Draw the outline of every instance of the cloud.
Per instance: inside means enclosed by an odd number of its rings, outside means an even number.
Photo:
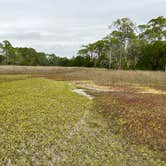
[[[20,33],[15,32],[11,33],[0,33],[0,38],[12,39],[17,40],[40,40],[41,38],[41,34],[38,32],[26,32],[28,33],[24,32],[26,33]]]
[[[39,51],[45,51],[51,53],[56,53],[61,56],[71,56],[75,55],[77,51],[83,44],[87,44],[96,40],[100,39],[109,33],[108,25],[109,25],[115,20],[120,17],[128,17],[133,18],[134,22],[141,23],[146,22],[153,17],[161,15],[165,16],[166,12],[165,8],[166,4],[166,0],[146,0],[142,1],[126,0],[101,0],[103,1],[95,0],[49,0],[45,1],[37,0],[34,1],[30,0],[26,1],[20,0],[7,0],[3,1],[0,1],[0,12],[1,10],[0,18],[1,22],[0,31],[0,41],[7,39],[11,41],[14,46],[22,46],[33,47]]]

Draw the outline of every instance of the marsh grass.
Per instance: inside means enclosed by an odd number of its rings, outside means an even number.
[[[101,85],[109,86],[112,85],[129,85],[150,86],[161,86],[161,89],[166,83],[166,73],[164,72],[156,71],[118,71],[103,69],[90,68],[70,67],[37,67],[17,66],[0,66],[0,74],[29,74],[34,77],[38,77],[40,76],[56,80],[64,80],[68,81],[73,80],[90,80],[95,82],[96,84]]]
[[[32,75],[0,75],[0,83],[5,82],[15,81],[18,80],[24,80],[32,77],[30,76]]]

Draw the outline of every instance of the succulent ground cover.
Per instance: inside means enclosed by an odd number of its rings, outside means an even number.
[[[112,166],[116,165],[121,166],[166,166],[164,151],[165,151],[165,137],[164,132],[165,128],[165,95],[155,94],[141,94],[136,93],[132,90],[121,92],[88,92],[96,97],[92,100],[73,92],[74,85],[69,84],[69,82],[52,80],[44,78],[31,78],[27,75],[15,76],[0,75],[0,84],[0,165],[16,166],[23,165],[27,166],[32,165],[69,165],[74,166],[80,165],[99,166],[97,165],[108,166]]]
[[[17,165],[29,164],[34,162],[34,166],[38,161],[38,159],[40,164],[45,162],[51,160],[49,153],[49,147],[55,145],[55,156],[58,155],[58,151],[63,147],[63,138],[68,135],[70,131],[83,115],[85,110],[88,110],[90,104],[88,99],[71,92],[67,84],[62,82],[57,82],[44,79],[31,79],[27,80],[24,80],[8,82],[4,82],[0,84],[0,151],[0,165],[4,165],[10,163]]]
[[[166,133],[165,135],[166,127],[166,95],[162,94],[141,93],[136,93],[129,90],[128,92],[124,91],[125,92],[120,92],[94,93],[95,96],[94,107],[104,118],[108,122],[109,128],[113,134],[121,135],[125,139],[128,144],[138,145],[138,147],[146,147],[156,153],[155,158],[161,159],[166,165],[166,161]]]

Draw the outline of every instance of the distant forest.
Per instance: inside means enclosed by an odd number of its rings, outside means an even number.
[[[41,52],[37,52],[34,48],[29,48],[13,47],[11,43],[6,40],[0,43],[0,65],[12,65],[45,66],[75,66],[94,67],[116,69],[121,69],[126,70],[130,69],[151,70],[166,70],[166,18],[162,16],[155,18],[151,19],[148,23],[141,25],[135,25],[131,19],[127,18],[122,18],[115,21],[108,27],[110,29],[110,33],[102,39],[84,46],[78,51],[77,55],[71,58],[63,57],[59,57],[54,54],[48,54]]]

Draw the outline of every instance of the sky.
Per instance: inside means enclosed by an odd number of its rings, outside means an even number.
[[[0,0],[0,42],[4,40],[9,40],[13,46],[22,47],[32,47],[39,51],[50,53],[54,53],[59,56],[65,57],[70,57],[74,56],[81,47],[83,45],[99,40],[111,32],[107,27],[112,24],[112,22],[119,18],[128,17],[134,21],[132,22],[139,24],[146,23],[152,18],[160,16],[166,16],[166,0]]]

